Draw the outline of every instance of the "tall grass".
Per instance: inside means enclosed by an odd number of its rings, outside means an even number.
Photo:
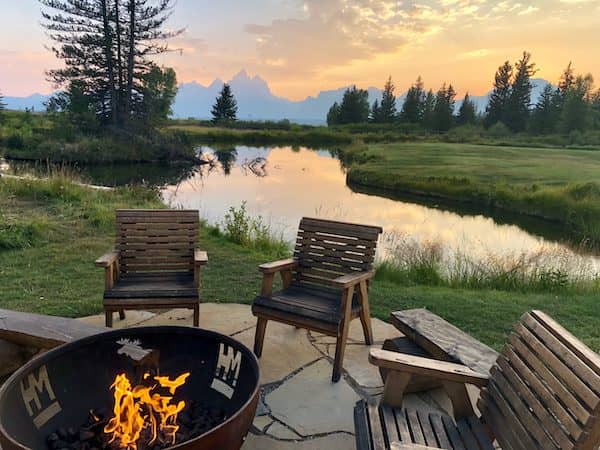
[[[386,234],[383,245],[384,250],[377,266],[376,277],[382,279],[405,285],[428,285],[446,287],[472,289],[489,289],[525,292],[551,292],[569,290],[586,292],[600,290],[600,274],[592,261],[561,247],[543,247],[533,252],[524,252],[513,254],[500,254],[489,252],[479,255],[474,255],[461,251],[452,251],[439,242],[418,242],[409,236],[394,234]]]

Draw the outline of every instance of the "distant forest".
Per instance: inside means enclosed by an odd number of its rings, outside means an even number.
[[[529,52],[524,52],[521,58],[513,64],[506,60],[497,70],[494,77],[494,87],[485,112],[478,112],[474,103],[466,92],[460,107],[456,109],[456,92],[452,84],[443,84],[436,93],[430,89],[426,91],[421,77],[410,87],[402,105],[398,105],[395,95],[395,87],[390,76],[385,84],[381,98],[369,104],[367,91],[354,86],[346,90],[341,103],[334,103],[328,112],[327,119],[328,126],[368,123],[411,126],[433,132],[446,132],[453,128],[469,126],[482,126],[498,135],[527,132],[534,134],[568,134],[600,129],[600,90],[595,90],[592,74],[582,75],[576,74],[570,62],[555,85],[547,84],[536,104],[532,104],[532,87],[531,80],[537,70]]]

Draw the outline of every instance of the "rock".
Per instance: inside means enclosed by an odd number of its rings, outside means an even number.
[[[323,433],[346,431],[350,433],[354,433],[353,409],[356,403],[360,398],[343,378],[337,383],[331,383],[332,366],[326,359],[322,359],[317,362],[305,368],[266,396],[265,402],[270,406],[272,416],[291,427],[303,436],[308,436]]]
[[[306,330],[298,329],[292,326],[270,321],[267,326],[262,356],[259,361],[261,372],[261,385],[279,381],[300,368],[316,360],[322,356],[309,342]],[[235,335],[235,338],[252,350],[254,343],[255,328],[253,328],[242,333]],[[331,374],[325,378],[330,378]]]
[[[364,388],[383,388],[383,383],[378,368],[370,363],[368,359],[370,349],[375,348],[381,348],[380,344],[369,346],[358,344],[348,344],[346,347],[343,364],[343,368],[347,371],[348,375],[360,386]],[[335,346],[331,344],[328,348],[328,354],[332,359],[335,355]]]
[[[125,328],[138,325],[154,317],[157,314],[147,311],[141,311],[134,310],[130,311],[126,311],[126,316],[125,320],[120,320],[117,313],[114,313],[113,318],[113,327],[116,329]],[[75,320],[91,325],[105,327],[105,314],[92,315],[94,316],[82,317]]]
[[[242,448],[242,450],[334,450],[355,450],[355,438],[347,434],[337,433],[328,436],[302,441],[283,441],[263,436],[259,436],[250,434]]]
[[[266,434],[273,437],[278,439],[289,440],[297,440],[302,438],[292,430],[278,422],[273,422],[273,424],[267,429]]]

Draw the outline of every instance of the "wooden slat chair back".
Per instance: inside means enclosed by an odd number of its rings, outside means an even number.
[[[490,427],[503,449],[528,450],[534,449],[553,450],[593,450],[599,448],[600,436],[600,356],[592,351],[546,314],[537,311],[525,315],[515,327],[504,350],[492,368],[489,384],[482,391],[478,404],[483,418]]]
[[[333,279],[350,273],[371,271],[373,267],[377,243],[379,235],[382,231],[380,227],[336,222],[322,219],[303,218],[300,223],[293,257],[299,262],[294,275],[294,281],[298,282],[330,286]]]
[[[198,244],[199,222],[198,211],[192,210],[116,210],[116,247],[119,252],[119,265],[120,273],[125,275],[158,272],[173,272],[194,273],[194,252]]]

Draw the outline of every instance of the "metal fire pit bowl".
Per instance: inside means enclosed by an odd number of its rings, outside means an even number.
[[[47,450],[46,437],[58,429],[72,427],[77,428],[83,424],[92,409],[101,408],[112,410],[114,399],[110,387],[118,373],[126,373],[132,381],[142,372],[158,364],[160,374],[174,377],[186,372],[192,373],[186,383],[176,391],[176,399],[201,402],[205,405],[223,410],[227,418],[224,422],[196,438],[174,445],[171,449],[190,450],[239,450],[248,432],[256,412],[259,390],[259,369],[256,357],[248,348],[230,337],[202,329],[183,327],[147,327],[111,331],[79,340],[49,351],[26,364],[7,381],[0,391],[0,442],[3,450]]]

